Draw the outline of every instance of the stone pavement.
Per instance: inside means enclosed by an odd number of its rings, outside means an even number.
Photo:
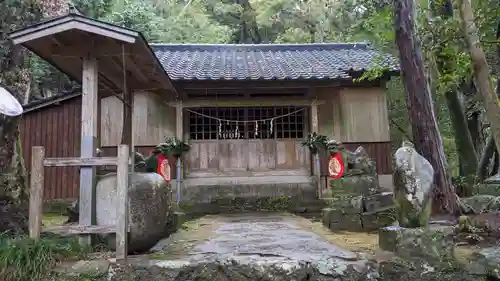
[[[163,267],[176,267],[214,262],[236,262],[243,265],[275,266],[285,269],[292,269],[308,264],[325,273],[344,269],[351,265],[362,268],[367,261],[361,258],[356,253],[338,247],[330,243],[319,234],[313,232],[304,226],[305,219],[288,214],[272,214],[261,213],[257,214],[245,214],[218,216],[206,216],[188,225],[187,229],[177,233],[157,244],[153,249],[154,253],[150,256],[152,260],[156,260],[155,265]]]

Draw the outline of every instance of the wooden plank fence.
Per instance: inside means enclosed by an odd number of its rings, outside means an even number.
[[[72,158],[45,158],[45,151],[44,147],[38,146],[32,146],[32,153],[29,212],[29,234],[32,239],[39,239],[41,231],[67,235],[72,234],[83,235],[109,233],[116,232],[116,256],[117,260],[126,260],[127,258],[128,216],[129,149],[128,145],[120,145],[118,149],[118,157],[112,157]],[[113,165],[117,166],[117,178],[116,182],[117,186],[117,225],[66,225],[47,228],[42,229],[42,209],[44,184],[44,167],[52,167],[71,166],[86,167],[105,166],[108,165]],[[91,217],[92,213],[83,214],[84,217]],[[94,206],[95,202],[85,202]]]

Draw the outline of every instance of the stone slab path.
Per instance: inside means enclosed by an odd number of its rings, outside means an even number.
[[[339,247],[329,242],[320,231],[313,231],[310,227],[310,221],[300,217],[288,214],[243,214],[219,216],[206,216],[202,218],[188,223],[186,228],[159,242],[153,249],[154,253],[149,256],[153,260],[163,260],[163,266],[179,267],[179,263],[194,264],[206,262],[236,261],[240,264],[283,264],[294,265],[309,263],[314,264],[348,263],[362,261],[356,253]]]

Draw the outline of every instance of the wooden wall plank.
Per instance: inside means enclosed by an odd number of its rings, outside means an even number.
[[[176,136],[176,108],[166,105],[156,94],[145,92],[136,92],[134,95],[133,123],[134,133],[133,137],[135,146],[154,146],[164,141],[166,136]],[[102,110],[101,119],[101,139],[102,147],[113,146],[117,146],[121,141],[123,114],[122,101],[114,96],[109,96],[101,100],[101,106]]]
[[[345,89],[340,92],[341,118],[342,122],[342,133],[343,141],[348,142],[381,142],[390,141],[390,133],[386,95],[383,88],[353,88],[351,89]]]

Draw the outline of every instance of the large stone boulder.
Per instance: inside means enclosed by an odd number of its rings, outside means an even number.
[[[129,234],[128,247],[129,252],[138,252],[147,251],[166,235],[165,230],[166,230],[168,221],[173,212],[171,208],[171,191],[170,187],[160,175],[155,173],[131,173],[130,178],[128,195],[130,199],[128,203],[130,232]],[[116,185],[116,173],[103,175],[97,183],[96,192],[96,217],[98,225],[116,225],[116,219],[117,194]],[[115,235],[108,235],[107,238],[109,246],[114,249],[115,245]]]
[[[417,227],[424,226],[428,224],[431,211],[431,194],[434,177],[434,169],[427,159],[417,153],[412,143],[404,140],[402,147],[397,150],[394,157],[395,164],[393,180],[394,182],[394,195],[396,214],[396,218],[400,226],[412,228]]]

